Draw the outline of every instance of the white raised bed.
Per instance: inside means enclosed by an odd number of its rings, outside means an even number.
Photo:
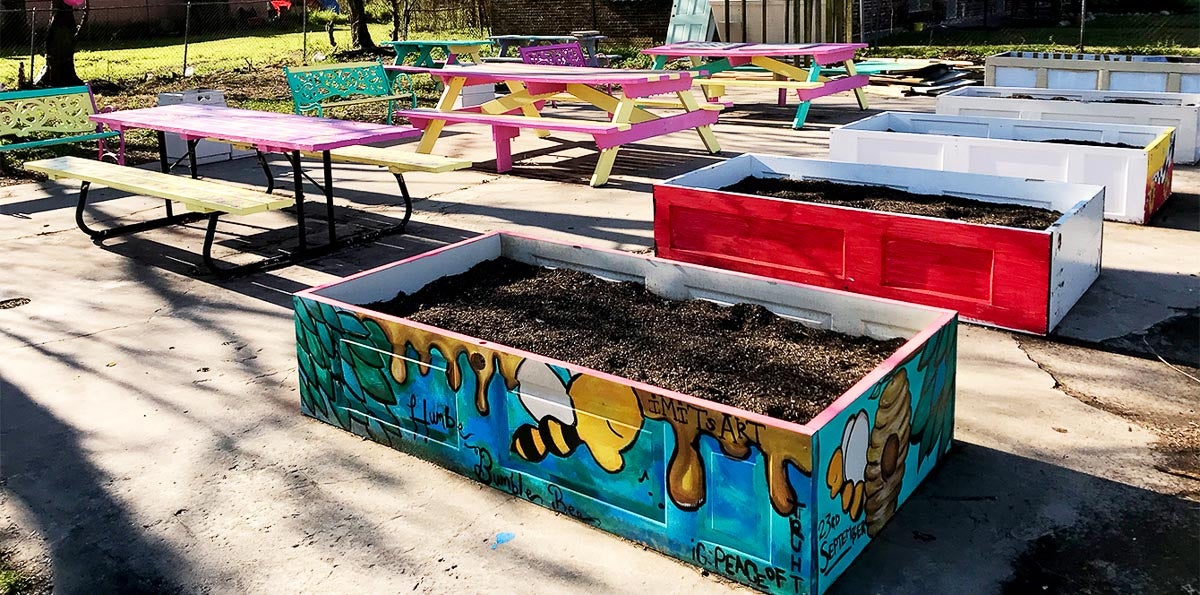
[[[1200,58],[1196,57],[1058,53],[1050,52],[1015,52],[1002,53],[986,59],[985,85],[990,86],[1088,90],[1113,90],[1200,93]]]
[[[1200,94],[1162,93],[1131,91],[1083,91],[1010,87],[967,87],[938,96],[937,114],[989,117],[999,117],[1049,121],[1075,121],[1176,127],[1174,163],[1194,163],[1200,160]]]
[[[885,112],[832,130],[829,157],[834,160],[1017,177],[1031,179],[1105,185],[1105,219],[1144,224],[1170,195],[1173,166],[1171,158],[1174,136],[1174,128],[1079,122],[1056,122],[932,114]],[[1053,139],[1129,144],[1140,148],[1105,147],[1044,142]]]

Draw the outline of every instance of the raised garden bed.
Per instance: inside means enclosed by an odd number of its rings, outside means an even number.
[[[655,186],[655,242],[658,257],[957,310],[965,320],[1039,334],[1051,331],[1098,276],[1101,259],[1103,192],[1100,187],[989,176],[761,155],[744,155],[666,181]],[[829,196],[797,200],[760,194],[794,191],[795,180],[833,182],[856,185],[866,205],[853,207],[852,193],[846,192],[832,205]],[[894,196],[902,191],[935,196],[941,199],[906,206]],[[883,207],[909,209],[923,214],[886,212],[873,197],[892,196]],[[1025,228],[974,222],[970,219],[1017,224]],[[1037,222],[1052,221],[1041,229],[1027,229]],[[1048,209],[1062,213],[1054,218]]]
[[[1067,121],[1043,121],[934,114],[885,112],[832,130],[830,142],[830,159],[842,161],[1017,177],[1023,179],[1072,182],[1105,186],[1104,219],[1145,225],[1170,195],[1173,167],[1174,128]],[[1136,148],[1074,144],[1062,141],[1128,145]]]
[[[1100,54],[1012,51],[988,57],[985,63],[985,86],[1024,87],[1079,90],[1098,90],[1200,93],[1200,57]]]
[[[947,452],[952,439],[957,318],[953,312],[627,254],[495,232],[295,295],[301,410],[307,415],[434,462],[486,484],[753,587],[772,593],[822,593],[849,565]],[[552,336],[586,337],[595,327],[569,329],[572,318],[546,319],[526,299],[487,300],[511,290],[512,274],[501,259],[586,272],[609,281],[632,282],[609,288],[633,300],[634,308],[680,309],[688,319],[699,316],[735,335],[710,336],[710,349],[725,341],[748,341],[752,360],[721,358],[687,365],[721,372],[729,386],[706,386],[716,400],[743,392],[738,377],[779,375],[764,408],[798,392],[785,381],[809,362],[776,340],[812,334],[878,350],[858,362],[866,372],[804,423],[783,420],[475,337],[492,333],[534,346]],[[534,279],[516,294],[559,299],[574,292],[585,300],[571,311],[591,317],[603,304],[621,304],[590,280],[571,275],[534,276],[518,271],[516,282]],[[466,333],[376,311],[364,304],[467,327],[457,309],[500,304],[502,311],[467,318],[480,326]],[[662,358],[644,344],[625,350],[623,359]],[[526,332],[503,317],[510,311],[545,332]],[[470,271],[481,283],[462,296],[463,278],[445,279]],[[775,315],[828,331],[796,330]],[[686,301],[700,299],[733,306],[728,310]],[[895,350],[860,337],[900,343]],[[396,299],[397,294],[413,295],[429,286],[416,300]],[[660,297],[649,300],[640,286]]]
[[[1155,126],[1172,126],[1176,128],[1174,158],[1174,163],[1194,163],[1200,160],[1200,94],[1162,93],[1130,91],[1082,91],[1005,87],[968,87],[938,96],[937,114],[985,117],[999,117],[1051,121],[1061,120]]]

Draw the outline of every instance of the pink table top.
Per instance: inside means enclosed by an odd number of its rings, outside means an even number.
[[[692,41],[670,44],[642,50],[642,54],[672,57],[716,57],[723,58],[737,56],[764,56],[768,57],[819,56],[832,53],[851,52],[868,47],[865,43],[839,43],[783,44],[753,43],[700,42]]]
[[[471,84],[478,83],[516,81],[528,83],[605,85],[632,85],[677,80],[689,81],[694,73],[685,71],[637,70],[510,63],[486,63],[478,65],[448,65],[443,68],[398,67],[394,66],[385,68],[407,72],[423,72],[446,79],[465,77]]]
[[[90,116],[93,121],[104,124],[113,130],[136,129],[147,129],[178,134],[185,139],[214,139],[251,144],[263,149],[289,151],[324,151],[346,146],[393,140],[419,136],[422,131],[410,126],[398,126],[312,117],[198,104],[179,104],[166,106],[109,112]]]

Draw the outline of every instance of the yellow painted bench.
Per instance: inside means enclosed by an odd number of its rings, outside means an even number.
[[[429,154],[420,154],[399,146],[381,147],[366,145],[353,145],[330,150],[331,162],[349,163],[380,166],[385,167],[393,174],[398,184],[405,203],[405,213],[402,223],[396,227],[403,229],[411,217],[412,209],[412,200],[403,175],[410,172],[441,173],[469,168],[473,165],[472,161]],[[274,175],[262,154],[252,144],[232,143],[234,147],[256,151],[260,165],[267,179],[267,194],[273,193],[274,188]],[[300,152],[304,157],[322,159],[322,152]],[[292,159],[286,153],[284,158]],[[310,179],[316,186],[321,185]]]
[[[80,180],[81,186],[76,212],[76,224],[98,244],[106,238],[172,225],[191,222],[207,218],[208,224],[203,250],[204,263],[212,272],[222,273],[210,257],[218,218],[223,214],[242,216],[288,207],[294,204],[294,198],[269,195],[253,190],[212,181],[175,176],[154,171],[68,156],[27,162],[23,165],[26,170],[43,173],[53,180],[62,179]],[[170,214],[166,217],[99,230],[88,227],[84,217],[89,188],[93,183],[134,194],[158,198],[180,203],[192,212]],[[302,209],[297,209],[301,226],[303,222]]]

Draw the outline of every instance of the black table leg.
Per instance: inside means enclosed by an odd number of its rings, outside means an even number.
[[[297,215],[298,236],[299,244],[299,252],[307,251],[306,226],[304,212],[303,173],[301,168],[300,153],[298,150],[292,152],[291,158],[293,173],[295,204]]]
[[[324,180],[323,189],[326,199],[328,226],[329,244],[332,245],[336,242],[336,227],[334,217],[334,211],[332,181],[331,153],[328,149],[322,152],[323,164],[323,170]]]
[[[197,139],[189,139],[187,142],[187,147],[189,163],[189,168],[192,179],[197,179],[198,177],[196,151]]]
[[[161,131],[157,131],[157,137],[159,152],[160,171],[165,174],[170,172],[170,168],[168,158],[165,133]],[[172,201],[166,200],[165,202],[167,217],[173,217],[173,206]]]

